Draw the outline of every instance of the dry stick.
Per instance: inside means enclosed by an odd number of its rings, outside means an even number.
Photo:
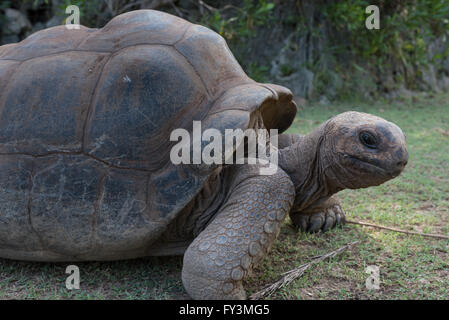
[[[346,220],[347,223],[353,224],[357,224],[359,225],[372,227],[382,229],[409,234],[420,235],[420,236],[436,238],[443,239],[449,239],[449,236],[437,234],[430,234],[417,232],[409,231],[404,230],[392,227],[388,227],[374,224],[370,223],[362,222],[358,221]]]
[[[335,256],[341,253],[359,242],[355,241],[344,246],[336,250],[324,255],[313,257],[311,262],[302,265],[294,269],[284,273],[282,278],[276,282],[266,287],[260,291],[253,294],[249,298],[253,300],[262,298],[266,296],[269,296],[281,287],[286,286],[291,282],[297,278],[303,275],[306,270],[311,266],[320,262],[324,260]],[[437,234],[431,234],[408,231],[392,227],[388,227],[359,221],[346,220],[347,223],[354,224],[382,229],[409,234],[418,235],[428,237],[443,239],[449,239],[449,236]]]
[[[312,258],[313,260],[294,269],[283,273],[283,277],[276,282],[266,287],[260,291],[253,294],[248,298],[253,300],[262,298],[266,296],[269,296],[281,287],[286,286],[294,280],[298,278],[303,275],[306,270],[313,265],[318,263],[324,260],[335,256],[343,252],[359,242],[360,241],[356,241],[347,244],[340,248],[324,255],[317,256]]]
[[[198,1],[198,2],[201,6],[206,8],[211,12],[218,11],[218,9],[211,6],[205,3],[203,2],[205,1],[199,0]]]

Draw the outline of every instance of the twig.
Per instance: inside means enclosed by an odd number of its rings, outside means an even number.
[[[178,15],[179,17],[184,18],[184,15],[174,3],[172,0],[170,3],[171,5],[174,9]]]
[[[217,11],[218,9],[211,6],[207,4],[203,1],[201,0],[199,0],[197,1],[200,6],[205,8],[209,10],[211,12]]]
[[[106,5],[111,14],[111,16],[114,16],[114,12],[113,7],[111,1],[107,0],[104,0],[104,2]]]
[[[426,237],[429,237],[443,239],[449,239],[449,236],[438,234],[430,234],[417,232],[409,231],[404,230],[392,227],[388,227],[360,221],[346,220],[347,223],[353,224],[357,224],[359,225],[372,227],[382,229],[409,234],[418,235]]]
[[[346,244],[345,246],[341,247],[336,250],[331,252],[324,255],[313,257],[311,261],[287,272],[283,273],[283,277],[274,283],[266,287],[260,291],[253,294],[248,299],[254,300],[269,296],[277,290],[289,284],[294,280],[298,278],[303,275],[305,271],[313,265],[318,263],[324,260],[335,256],[343,252],[359,242],[360,241],[357,241]]]

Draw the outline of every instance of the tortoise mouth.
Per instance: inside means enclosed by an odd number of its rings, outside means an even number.
[[[390,178],[394,178],[398,176],[401,172],[401,170],[396,170],[392,171],[377,164],[373,163],[373,161],[359,157],[351,155],[346,155],[346,157],[350,159],[360,167],[363,169],[368,169],[369,172],[376,172],[376,174],[380,174],[383,176]]]

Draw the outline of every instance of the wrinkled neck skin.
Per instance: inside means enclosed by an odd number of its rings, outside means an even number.
[[[335,159],[330,148],[325,148],[327,121],[317,128],[311,133],[300,138],[298,142],[280,150],[279,151],[279,165],[291,178],[295,186],[296,192],[296,196],[292,211],[303,211],[315,204],[325,200],[337,192],[347,188],[338,180],[338,166],[332,166]]]

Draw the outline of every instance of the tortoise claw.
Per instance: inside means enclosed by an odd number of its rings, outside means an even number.
[[[338,227],[342,227],[346,220],[345,217],[345,213],[340,205],[334,205],[321,212],[310,215],[303,214],[299,214],[295,216],[294,223],[304,232],[315,233],[320,231],[325,232],[331,229]]]
[[[325,222],[322,228],[323,233],[324,232],[335,227],[336,217],[336,215],[332,209],[328,209]]]
[[[309,222],[309,216],[301,215],[303,216],[299,216],[296,222],[299,228],[304,232],[306,233]]]
[[[317,232],[322,229],[323,224],[325,221],[325,217],[323,213],[317,213],[319,214],[312,215],[310,218],[310,227],[308,228],[308,232],[313,233]]]
[[[334,207],[334,209],[336,212],[336,227],[342,227],[346,222],[345,213],[341,206],[338,205]]]

